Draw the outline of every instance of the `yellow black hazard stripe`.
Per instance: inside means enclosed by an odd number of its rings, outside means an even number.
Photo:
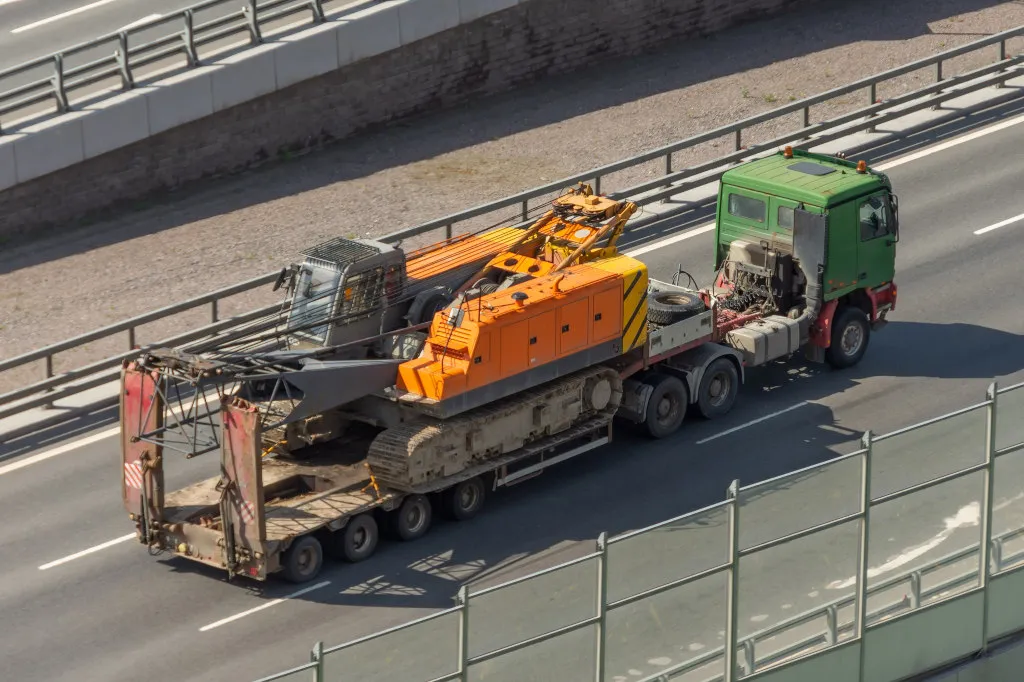
[[[647,299],[646,272],[644,268],[635,273],[626,286],[623,297],[623,308],[626,322],[623,327],[623,352],[627,352],[635,348],[646,340],[647,322]]]

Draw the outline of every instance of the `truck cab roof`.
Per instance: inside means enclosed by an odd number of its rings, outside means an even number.
[[[791,158],[780,152],[771,156],[749,162],[727,171],[722,177],[722,184],[787,198],[823,208],[829,208],[861,195],[891,187],[887,176],[876,171],[858,172],[856,163],[836,157],[794,149]]]

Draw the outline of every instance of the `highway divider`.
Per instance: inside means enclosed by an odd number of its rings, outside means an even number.
[[[531,201],[541,206],[567,187],[586,180],[612,197],[628,197],[641,206],[650,206],[716,181],[730,166],[789,144],[797,148],[813,148],[862,132],[877,132],[877,127],[973,94],[991,90],[972,105],[946,113],[936,111],[924,120],[883,136],[897,137],[959,117],[976,108],[987,108],[1023,96],[1018,88],[1004,88],[1005,82],[1024,75],[1024,55],[1007,55],[1006,41],[1024,34],[1023,25],[855,82],[638,155],[495,201],[386,235],[381,241],[394,243],[435,233],[446,238],[455,235],[462,224],[504,211],[506,222],[525,222],[532,210]],[[142,349],[196,342],[230,332],[280,306],[263,307],[233,319],[217,320],[217,302],[268,284],[277,276],[273,272],[0,362],[0,374],[41,360],[45,373],[43,380],[0,395],[0,420],[53,404],[57,400],[89,391],[115,377],[121,361],[142,351],[136,349],[135,329],[143,324],[166,318],[209,304],[213,311],[211,324],[167,339],[143,345]],[[54,374],[54,356],[116,334],[128,334],[128,350],[73,370]],[[86,404],[80,404],[52,416],[0,432],[1,443],[117,404],[117,394]],[[936,83],[886,101],[877,101],[877,88],[884,82],[927,67],[935,67]],[[673,155],[723,137],[732,138],[734,151],[708,162],[676,171],[673,167]],[[811,123],[811,107],[859,91],[867,92],[868,105],[824,122]],[[787,134],[753,146],[744,146],[743,133],[760,124],[795,114],[801,115],[802,125]],[[608,192],[608,176],[661,159],[665,173],[655,180]],[[991,64],[960,74],[944,75],[942,65],[955,57],[986,48],[996,48]],[[658,212],[657,219],[689,208],[683,205]],[[644,223],[643,217],[631,224],[634,229]]]

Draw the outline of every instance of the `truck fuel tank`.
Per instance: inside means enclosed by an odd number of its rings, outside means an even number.
[[[753,366],[761,365],[767,362],[796,352],[801,346],[800,330],[797,321],[778,315],[773,315],[749,323],[744,326],[728,332],[725,339],[726,344],[741,352],[745,364]]]

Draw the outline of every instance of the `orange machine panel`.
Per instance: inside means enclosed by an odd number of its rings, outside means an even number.
[[[583,299],[564,304],[558,309],[558,328],[557,332],[558,344],[557,351],[560,358],[572,353],[583,349],[587,346],[589,337],[589,316],[590,299],[588,295]]]
[[[534,367],[552,361],[556,355],[555,329],[556,321],[556,311],[548,311],[529,318],[529,333],[528,348],[529,354],[528,367]]]
[[[501,346],[500,377],[516,374],[529,368],[529,320],[525,319],[505,326],[501,328]]]
[[[421,358],[400,364],[397,388],[410,400],[422,398],[437,401],[453,398],[469,390],[483,387],[576,354],[596,344],[615,340],[622,332],[621,276],[616,272],[580,264],[553,275],[542,275],[520,284],[484,295],[464,306],[460,326],[453,330],[447,323],[445,311],[436,314]],[[491,339],[485,353],[484,337]]]
[[[600,343],[621,336],[622,332],[622,284],[620,279],[618,286],[596,293],[593,298],[592,343]]]

